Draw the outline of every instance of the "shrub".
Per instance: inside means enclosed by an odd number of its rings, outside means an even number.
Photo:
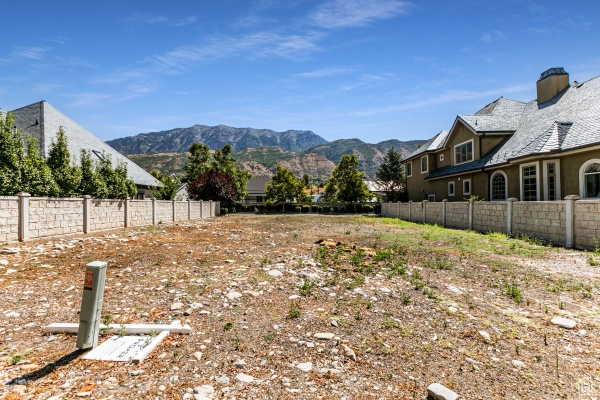
[[[224,215],[228,213],[228,208],[225,207],[221,207],[220,211],[222,215]]]
[[[338,207],[336,206],[334,206],[332,210],[333,213],[338,213],[339,211]]]
[[[330,213],[331,211],[331,207],[329,206],[323,206],[322,208],[322,212],[325,213]]]
[[[355,212],[360,213],[362,213],[364,209],[364,206],[361,204],[356,204],[355,207]]]
[[[293,211],[296,213],[300,213],[301,211],[301,207],[299,206],[294,206]]]
[[[345,208],[345,212],[351,213],[355,212],[355,205],[351,203],[349,204],[347,204]]]
[[[319,209],[320,207],[316,205],[312,205],[311,207],[311,211],[314,212],[319,212]]]
[[[228,210],[232,213],[236,213],[236,208],[234,207],[232,207]]]
[[[308,213],[310,210],[310,206],[306,205],[302,205],[301,208],[301,212],[304,213]]]
[[[368,213],[372,213],[373,211],[373,206],[371,205],[364,205],[363,208],[363,212]]]
[[[381,204],[379,203],[374,206],[374,213],[377,214],[381,214]]]

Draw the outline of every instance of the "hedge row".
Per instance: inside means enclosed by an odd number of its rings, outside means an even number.
[[[266,204],[237,204],[236,208],[238,212],[271,213],[282,212],[285,207],[285,212],[290,213],[321,213],[325,214],[334,213],[371,213],[380,214],[381,210],[381,205],[379,204],[372,205],[368,204],[348,204],[340,207],[336,206],[332,207],[328,205],[320,206],[316,204],[312,205],[284,204],[285,206],[281,204],[272,205]]]

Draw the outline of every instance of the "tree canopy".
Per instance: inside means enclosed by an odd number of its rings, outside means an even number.
[[[401,155],[392,147],[387,153],[382,163],[376,173],[377,182],[383,189],[386,193],[386,200],[388,201],[395,202],[400,201],[401,193],[405,191],[406,183],[405,169]]]
[[[294,201],[306,201],[306,196],[304,192],[304,184],[303,180],[298,180],[292,171],[277,164],[276,172],[272,177],[270,182],[265,185],[265,196],[264,198],[267,203],[282,203]]]
[[[189,192],[189,184],[197,179],[200,175],[212,170],[230,176],[235,190],[235,201],[240,202],[247,196],[247,182],[252,176],[250,173],[235,165],[236,160],[233,156],[233,151],[231,145],[227,144],[221,149],[216,149],[211,156],[208,146],[200,143],[194,142],[189,149],[190,154],[188,157],[188,161],[183,168],[186,173],[185,179],[188,184],[188,194]]]
[[[157,170],[153,169],[150,174],[164,185],[161,187],[153,187],[152,189],[154,197],[158,200],[171,200],[175,198],[177,190],[177,182],[170,176],[164,175]]]
[[[82,174],[81,168],[75,164],[74,159],[72,162],[69,151],[67,139],[64,130],[60,127],[55,140],[52,143],[46,161],[52,172],[52,175],[59,189],[59,197],[70,197],[78,195],[78,190],[81,182]]]
[[[214,170],[211,170],[199,175],[197,179],[190,183],[188,183],[188,193],[191,200],[207,200],[220,201],[222,206],[228,207],[234,203],[236,198],[235,190],[231,176],[222,173]]]
[[[334,169],[331,176],[327,181],[325,188],[325,192],[323,196],[323,200],[328,201],[358,202],[367,200],[372,197],[364,181],[364,173],[358,170],[358,160],[355,154],[350,155],[343,155],[339,163]]]

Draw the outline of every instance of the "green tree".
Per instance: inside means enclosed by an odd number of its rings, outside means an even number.
[[[13,131],[14,123],[14,119],[11,113],[5,115],[0,111],[0,195],[13,195],[21,191],[21,175],[23,147],[23,142],[17,134],[16,130]]]
[[[79,187],[77,192],[83,195],[89,195],[95,198],[108,198],[108,189],[105,182],[99,174],[97,164],[92,160],[90,151],[83,149],[81,151],[80,160],[81,178]]]
[[[151,171],[151,175],[162,183],[164,185],[161,187],[152,187],[154,197],[159,200],[171,200],[175,198],[177,190],[177,184],[174,179],[170,176],[166,176],[161,173],[158,170],[154,169]]]
[[[303,201],[304,199],[303,185],[301,181],[297,180],[293,172],[287,168],[277,165],[276,172],[272,177],[270,182],[265,185],[265,196],[264,198],[267,203],[283,203],[293,201]]]
[[[364,173],[358,171],[358,158],[353,154],[351,155],[343,155],[339,163],[334,169],[331,176],[328,180],[325,187],[325,193],[323,197],[325,201],[358,202],[368,200],[371,196],[364,182]]]
[[[21,183],[22,181],[21,191],[29,193],[33,196],[42,196],[55,197],[59,196],[60,191],[59,187],[54,180],[52,172],[45,159],[39,153],[36,139],[30,136],[26,135],[25,140],[27,148],[23,155],[21,175]]]
[[[189,150],[190,154],[188,157],[188,161],[183,167],[186,174],[184,178],[185,182],[190,183],[194,181],[200,175],[211,169],[209,146],[195,142],[191,144]]]
[[[57,133],[56,140],[53,140],[48,154],[47,163],[52,172],[52,175],[59,188],[59,197],[72,197],[78,195],[78,189],[81,183],[82,172],[80,167],[71,162],[71,157],[68,148],[68,143],[62,125]]]
[[[401,155],[392,147],[387,153],[382,163],[376,173],[377,182],[383,189],[386,193],[386,200],[389,201],[395,202],[400,200],[400,193],[405,191],[406,185],[405,169]]]
[[[306,189],[310,187],[310,178],[308,174],[304,174],[302,177],[302,183]]]
[[[240,202],[247,196],[247,182],[252,176],[249,172],[235,165],[236,160],[233,156],[233,151],[231,145],[227,144],[221,149],[216,149],[211,158],[208,146],[195,142],[189,147],[190,156],[188,156],[188,163],[183,167],[186,174],[185,179],[188,185],[200,176],[210,170],[216,171],[231,177],[235,192],[235,201]]]
[[[119,161],[113,170],[111,157],[103,153],[103,157],[100,159],[97,172],[106,185],[107,189],[107,198],[114,199],[124,199],[132,197],[137,193],[137,189],[133,181],[128,178],[127,170],[127,166],[125,162]]]

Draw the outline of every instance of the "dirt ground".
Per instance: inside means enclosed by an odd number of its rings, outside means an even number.
[[[2,399],[65,399],[85,397],[108,399],[426,399],[428,385],[438,382],[465,399],[600,399],[600,267],[595,267],[594,254],[539,246],[515,239],[494,242],[487,235],[450,231],[434,240],[418,224],[397,224],[375,217],[303,215],[235,215],[164,226],[115,230],[90,235],[6,244],[0,247],[0,374]],[[102,315],[113,323],[166,324],[177,318],[192,328],[191,335],[169,334],[142,364],[89,361],[76,348],[76,334],[48,334],[43,327],[54,322],[78,322],[86,263],[97,260],[108,262]],[[560,316],[577,325],[567,329],[551,321]]]

